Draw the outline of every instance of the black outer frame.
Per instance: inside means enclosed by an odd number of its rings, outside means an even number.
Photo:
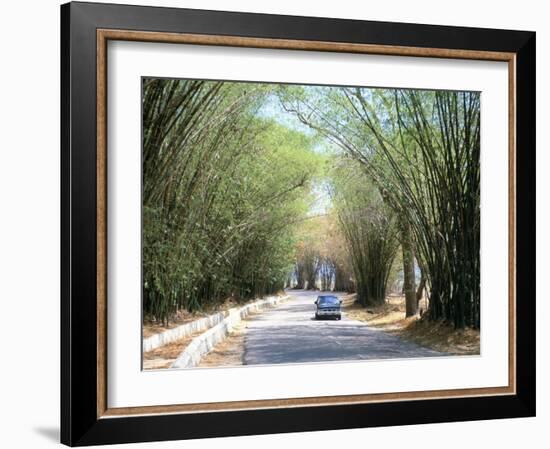
[[[71,446],[275,433],[535,416],[535,63],[535,33],[531,32],[259,14],[73,2],[61,6],[61,442]],[[517,324],[516,395],[403,401],[379,403],[321,406],[107,418],[97,418],[96,217],[96,32],[97,28],[223,35],[420,47],[508,52],[516,53],[516,186],[517,190],[516,211],[516,318]]]

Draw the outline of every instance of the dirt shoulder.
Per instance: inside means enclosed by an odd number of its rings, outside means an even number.
[[[168,369],[195,337],[201,334],[203,332],[198,332],[162,346],[151,351],[145,352],[143,354],[143,370],[160,369]]]
[[[453,326],[440,321],[435,322],[418,316],[405,318],[405,300],[403,296],[391,296],[387,298],[387,302],[381,306],[365,308],[354,302],[355,295],[350,295],[345,298],[343,305],[345,313],[349,318],[365,322],[371,326],[385,331],[428,348],[454,355],[480,355],[480,330],[469,329],[455,330]],[[421,302],[421,308],[426,306]]]
[[[244,364],[244,351],[245,353],[244,341],[247,324],[246,320],[242,320],[238,325],[234,326],[227,338],[215,346],[207,355],[203,357],[198,367],[201,368],[224,367],[240,366]]]
[[[244,353],[244,340],[247,324],[247,320],[243,320],[234,327],[225,340],[219,343],[206,355],[202,359],[198,367],[202,368],[238,366],[243,365]],[[200,332],[165,345],[156,349],[143,354],[143,370],[164,369],[169,368],[183,351]]]
[[[244,339],[248,323],[248,319],[262,312],[250,312],[247,318],[242,320],[231,330],[226,339],[219,343],[207,354],[202,359],[198,367],[227,367],[243,365],[244,355]],[[143,353],[143,370],[164,369],[169,368],[195,337],[197,337],[205,331],[200,331],[193,334],[157,348],[151,351]]]
[[[151,336],[177,327],[183,324],[189,323],[219,312],[223,312],[226,317],[231,309],[237,307],[242,307],[250,303],[257,301],[263,298],[255,298],[245,301],[237,301],[233,298],[229,298],[224,301],[208,307],[201,311],[190,312],[186,310],[180,310],[172,317],[167,325],[157,323],[146,319],[143,324],[143,338],[147,338]],[[280,292],[277,296],[285,296],[285,292]]]
[[[177,327],[184,324],[195,321],[221,311],[227,314],[230,307],[223,309],[221,305],[218,310],[212,309],[212,310],[197,312],[189,312],[185,310],[178,311],[176,315],[171,319],[167,325],[156,323],[146,319],[143,324],[143,338],[147,338],[154,335]]]
[[[244,337],[246,330],[246,320],[243,320],[234,327],[225,340],[219,343],[206,355],[202,359],[198,367],[223,367],[238,366],[243,364],[244,350]],[[143,354],[143,370],[164,369],[169,368],[195,337],[203,332],[199,332],[165,345]]]

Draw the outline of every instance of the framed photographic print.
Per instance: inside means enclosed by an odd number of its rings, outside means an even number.
[[[535,33],[531,32],[71,2],[61,7],[62,112],[61,440],[70,446],[535,416]]]

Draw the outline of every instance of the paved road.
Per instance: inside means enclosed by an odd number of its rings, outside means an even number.
[[[347,318],[344,313],[341,321],[331,320],[314,320],[314,301],[319,292],[310,292],[300,290],[287,292],[292,296],[290,300],[275,308],[261,313],[249,319],[244,342],[245,347],[244,360],[245,365],[261,364],[298,363],[343,360],[358,360],[439,356],[443,354],[403,340],[398,337],[367,326],[365,323]]]

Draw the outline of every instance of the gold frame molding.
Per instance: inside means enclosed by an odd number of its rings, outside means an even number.
[[[515,253],[516,233],[516,183],[515,174],[516,152],[516,57],[515,53],[363,44],[238,37],[232,36],[167,33],[110,29],[97,29],[97,41],[97,250],[97,418],[113,418],[132,415],[148,415],[178,413],[193,413],[234,410],[336,405],[412,400],[509,395],[516,394],[516,257]],[[509,220],[509,264],[509,325],[508,386],[496,387],[355,395],[314,397],[208,403],[111,408],[107,406],[107,276],[107,44],[109,40],[205,45],[350,53],[495,61],[507,62],[509,75],[509,106],[508,117],[509,149],[509,190],[508,194]]]

